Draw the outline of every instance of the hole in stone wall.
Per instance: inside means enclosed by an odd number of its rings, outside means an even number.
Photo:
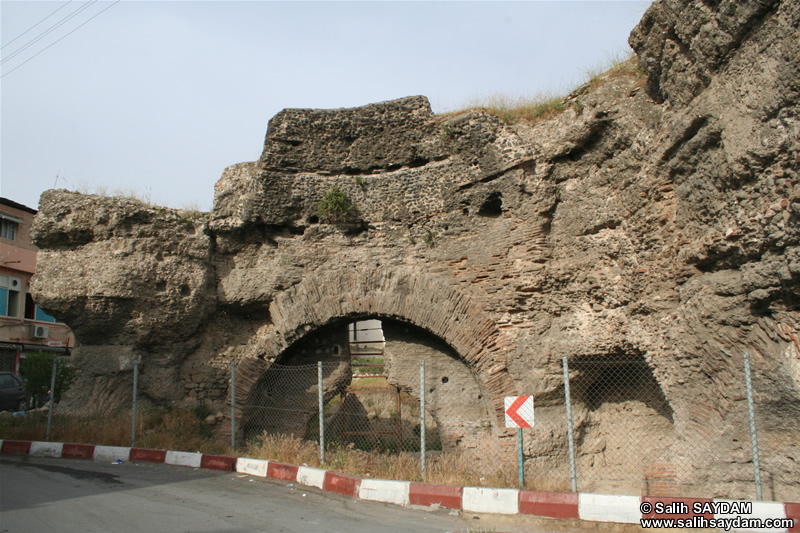
[[[413,168],[423,166],[429,163],[430,160],[425,158],[419,157],[416,158],[408,162],[408,167]]]
[[[590,472],[595,480],[612,479],[638,487],[655,465],[661,464],[665,453],[675,441],[676,437],[672,409],[644,356],[634,349],[608,355],[578,358],[570,363],[570,369],[578,372],[570,382],[570,389],[575,385],[572,403],[579,411],[584,410],[582,420],[576,424],[577,459],[579,471]]]
[[[190,295],[191,294],[191,290],[186,284],[180,286],[180,294],[182,297],[186,297]]]
[[[442,383],[445,384],[449,382],[449,378],[447,377],[442,377],[441,380]]]
[[[641,402],[672,422],[673,418],[672,409],[645,359],[639,354],[606,358],[598,358],[579,360],[569,364],[581,373],[576,380],[576,400],[583,402],[590,411],[596,411],[606,404],[622,404],[626,402]]]
[[[272,138],[271,140],[278,143],[291,146],[294,147],[298,146],[302,144],[301,140],[290,139],[286,139]]]
[[[493,192],[484,202],[479,209],[478,215],[486,217],[498,217],[502,214],[503,206],[501,193],[497,192]]]

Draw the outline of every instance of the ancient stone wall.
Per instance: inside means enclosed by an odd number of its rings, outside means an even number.
[[[741,353],[752,354],[762,429],[792,457],[799,457],[798,439],[783,441],[781,435],[800,435],[800,233],[799,4],[786,0],[751,2],[655,1],[629,39],[647,73],[646,80],[631,69],[616,69],[571,93],[564,112],[538,122],[509,125],[483,111],[436,117],[423,96],[343,110],[284,110],[270,121],[261,160],[228,167],[216,187],[214,209],[205,219],[132,201],[53,191],[44,193],[32,234],[41,250],[32,290],[38,304],[74,328],[82,374],[65,406],[90,404],[106,410],[119,404],[115,394],[129,381],[132,360],[142,358],[144,394],[153,402],[206,403],[225,411],[229,361],[238,360],[242,403],[272,362],[319,329],[344,320],[384,318],[416,326],[439,338],[469,373],[491,409],[495,439],[513,443],[502,429],[502,397],[525,392],[542,400],[544,426],[554,442],[564,434],[557,413],[562,382],[561,357],[575,359],[575,380],[581,381],[581,363],[629,356],[645,362],[673,418],[645,405],[669,434],[660,459],[684,482],[708,482],[711,470],[687,459],[689,452],[718,457],[730,485],[748,478],[739,435],[732,430],[745,420]],[[587,436],[579,453],[593,461],[604,452],[594,445],[621,402],[637,402],[635,394],[605,406],[578,406],[576,423]],[[335,224],[320,215],[318,203],[336,186],[354,207]],[[563,449],[544,440],[528,443],[529,455],[563,462]],[[786,494],[797,494],[800,465],[792,458],[778,484]]]

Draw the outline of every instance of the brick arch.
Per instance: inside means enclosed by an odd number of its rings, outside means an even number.
[[[368,317],[392,319],[412,324],[429,332],[446,342],[472,371],[492,402],[498,422],[502,421],[504,408],[503,397],[516,394],[515,386],[507,370],[505,353],[506,335],[483,313],[479,302],[436,276],[405,268],[379,268],[374,270],[355,269],[345,272],[336,271],[308,276],[300,283],[278,294],[269,307],[273,328],[270,340],[262,345],[265,351],[263,359],[244,361],[242,380],[237,377],[237,413],[242,413],[243,406],[260,374],[290,346],[322,327],[344,319],[358,319]]]

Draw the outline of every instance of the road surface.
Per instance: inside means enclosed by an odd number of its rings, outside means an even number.
[[[56,532],[61,533],[81,532],[126,533],[156,532],[227,533],[263,532],[276,533],[378,533],[517,532],[598,530],[598,524],[584,524],[519,516],[482,515],[449,513],[446,509],[424,510],[349,498],[305,486],[242,474],[142,462],[117,464],[79,460],[3,455],[0,459],[0,533]]]

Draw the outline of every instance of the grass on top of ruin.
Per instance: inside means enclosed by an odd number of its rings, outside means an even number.
[[[530,96],[518,96],[514,97],[498,93],[487,96],[473,97],[463,106],[456,110],[441,113],[440,116],[456,116],[471,111],[481,110],[497,116],[507,124],[522,122],[533,123],[550,118],[566,110],[568,106],[567,97],[554,91],[547,91]],[[647,74],[634,54],[630,53],[611,55],[602,63],[585,71],[585,82],[571,92],[570,96],[574,98],[570,105],[574,108],[577,114],[581,114],[583,107],[578,97],[591,93],[609,82],[622,77],[630,77],[636,80],[636,86],[643,86],[647,79]],[[443,130],[445,137],[449,134],[446,126]]]
[[[497,116],[507,124],[512,124],[523,121],[533,122],[549,118],[565,110],[564,97],[551,93],[542,93],[531,96],[521,96],[513,97],[498,93],[489,96],[473,97],[461,108],[455,111],[441,113],[440,116],[455,116],[472,111],[483,111]],[[451,135],[446,127],[443,135]]]

